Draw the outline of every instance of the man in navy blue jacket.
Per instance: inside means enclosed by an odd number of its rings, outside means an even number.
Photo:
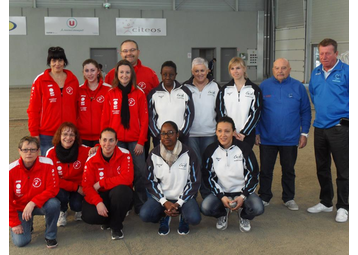
[[[319,45],[319,56],[321,64],[313,70],[309,86],[312,102],[315,106],[316,114],[313,126],[315,127],[314,134],[314,145],[318,180],[321,188],[320,197],[320,203],[307,209],[311,213],[330,212],[334,209],[332,201],[334,195],[331,172],[331,153],[337,169],[337,205],[336,203],[337,211],[336,222],[345,222],[348,220],[349,200],[349,66],[338,59],[337,42],[331,39],[323,39]]]
[[[288,60],[281,58],[275,61],[273,67],[273,77],[266,80],[261,83],[260,87],[263,97],[263,104],[261,114],[261,118],[256,129],[256,145],[260,144],[260,188],[258,192],[266,207],[273,196],[271,189],[274,167],[278,152],[280,155],[280,162],[282,169],[282,199],[286,207],[291,210],[298,210],[299,208],[294,200],[295,192],[295,171],[294,167],[297,159],[297,148],[304,148],[307,143],[307,139],[311,122],[311,111],[309,99],[306,89],[303,84],[299,81],[290,77],[290,73],[291,69]]]

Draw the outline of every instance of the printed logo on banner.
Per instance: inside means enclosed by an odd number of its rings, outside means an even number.
[[[9,21],[9,31],[11,31],[15,29],[16,29],[17,25],[17,24],[11,21]]]
[[[71,18],[67,20],[67,26],[70,28],[75,28],[77,25],[77,20],[75,18]]]

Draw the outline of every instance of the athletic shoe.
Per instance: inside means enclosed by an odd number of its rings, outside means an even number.
[[[333,206],[329,207],[327,207],[324,205],[320,203],[318,203],[318,204],[314,206],[307,209],[308,212],[311,213],[329,212],[332,212],[333,210]]]
[[[262,202],[265,207],[269,205],[269,202],[267,202],[263,200],[262,201]]]
[[[82,212],[81,211],[79,212],[75,212],[75,213],[74,217],[75,221],[82,221],[82,217],[81,219],[82,215]]]
[[[101,230],[109,230],[110,228],[110,226],[108,225],[101,225]]]
[[[112,230],[111,232],[111,236],[112,240],[116,240],[123,239],[124,237],[123,231],[121,230],[117,230],[119,231]]]
[[[58,220],[57,225],[58,227],[62,227],[66,226],[67,222],[67,210],[66,212],[62,212],[61,210]]]
[[[58,245],[57,241],[55,240],[57,239],[49,239],[45,238],[46,244],[48,249],[49,248],[51,249],[57,247]]]
[[[171,217],[167,216],[163,217],[160,221],[160,226],[158,232],[159,235],[165,235],[169,234],[170,230],[169,225],[170,225]]]
[[[217,220],[216,227],[219,230],[225,230],[227,228],[228,224],[229,209],[227,208],[225,208],[226,212],[226,215],[218,218]]]
[[[185,222],[181,214],[179,217],[179,226],[177,231],[179,235],[186,235],[190,232],[189,225],[189,224]]]
[[[336,219],[335,218],[336,222],[342,223],[347,221],[348,219],[348,212],[347,210],[343,208],[339,208],[337,212]]]
[[[251,229],[250,220],[246,219],[244,219],[240,217],[240,231],[243,232],[249,232]]]
[[[294,200],[290,200],[285,203],[283,204],[290,210],[296,211],[300,209],[299,208],[295,201]]]

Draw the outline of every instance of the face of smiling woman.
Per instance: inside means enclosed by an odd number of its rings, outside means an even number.
[[[172,151],[174,148],[176,144],[177,140],[179,136],[179,133],[175,131],[174,127],[170,124],[167,123],[163,125],[161,129],[161,141],[163,145],[164,145],[166,149]]]
[[[222,146],[226,149],[230,147],[232,144],[234,132],[233,128],[231,123],[227,122],[220,122],[217,124],[216,133],[218,140]]]
[[[61,144],[63,148],[68,149],[72,147],[75,141],[76,136],[75,135],[74,131],[68,127],[64,127],[61,132]]]
[[[127,86],[131,80],[131,70],[129,66],[127,65],[122,65],[118,67],[118,79],[120,83],[124,86]]]
[[[110,131],[106,131],[101,134],[101,137],[99,141],[101,146],[102,150],[104,156],[109,157],[113,154],[118,141],[117,140],[114,133]]]

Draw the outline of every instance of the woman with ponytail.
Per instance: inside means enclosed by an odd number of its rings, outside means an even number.
[[[138,214],[142,205],[147,200],[146,192],[143,181],[143,174],[146,169],[144,151],[144,144],[147,140],[148,122],[148,117],[147,102],[145,94],[136,84],[136,75],[132,66],[128,60],[120,60],[115,67],[115,79],[113,80],[112,89],[109,90],[106,96],[102,113],[101,124],[101,129],[109,127],[113,128],[117,132],[118,140],[118,146],[129,150],[133,158],[134,170],[134,186],[135,190],[134,197],[134,210]]]

